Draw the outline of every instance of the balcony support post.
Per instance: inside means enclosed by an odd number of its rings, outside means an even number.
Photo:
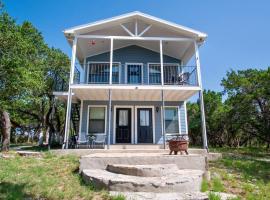
[[[74,75],[75,63],[76,59],[76,55],[77,37],[75,36],[73,41],[72,52],[71,64],[70,71],[69,87],[68,92],[67,107],[66,111],[65,128],[65,133],[63,147],[61,148],[65,148],[68,149],[68,145],[70,128],[71,112],[72,100],[72,91],[71,86],[73,83]]]
[[[112,76],[113,62],[113,38],[111,38],[110,41],[110,64],[109,79],[109,83],[111,86],[112,82]]]
[[[206,129],[205,113],[204,106],[203,90],[201,76],[200,60],[199,55],[198,46],[196,41],[194,42],[195,52],[195,57],[197,69],[197,72],[198,84],[200,88],[199,95],[200,106],[201,116],[201,124],[202,132],[203,144],[203,148],[208,150],[207,134]]]
[[[164,83],[164,77],[163,62],[163,51],[162,40],[160,40],[160,63],[161,69],[160,67],[161,73],[161,84],[163,87]]]
[[[165,107],[164,96],[164,92],[162,89],[161,93],[162,101],[162,127],[163,143],[163,148],[166,149],[166,139],[165,124]]]
[[[113,90],[109,89],[109,102],[108,117],[108,124],[107,139],[107,149],[110,149],[110,143],[111,127],[111,120],[112,122],[111,118],[112,110],[111,99],[112,91]]]

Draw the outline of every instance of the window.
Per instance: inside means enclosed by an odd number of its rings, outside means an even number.
[[[149,84],[160,84],[161,82],[161,75],[160,64],[150,64],[149,67]]]
[[[88,130],[89,134],[101,133],[105,133],[105,124],[106,108],[104,107],[89,107],[89,121]]]
[[[89,66],[89,72],[88,79],[88,83],[109,83],[110,65],[110,63],[91,63]],[[112,74],[112,82],[115,83],[119,83],[119,81],[120,75],[119,77],[120,65],[117,63],[113,63]]]
[[[168,133],[179,133],[179,124],[178,111],[178,107],[165,107],[165,132]]]
[[[142,81],[142,65],[140,64],[127,64],[127,83],[132,84],[140,84]]]
[[[149,114],[149,110],[140,110],[140,126],[149,126],[149,116],[150,118]]]
[[[119,113],[119,126],[128,126],[128,110],[120,110]]]

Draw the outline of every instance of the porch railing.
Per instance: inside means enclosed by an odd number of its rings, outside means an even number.
[[[112,84],[131,85],[161,85],[161,69],[160,64],[142,64],[138,63],[130,64],[119,64],[121,63],[113,63],[112,78]],[[197,70],[196,66],[182,66],[175,64],[168,64],[164,63],[163,69],[164,85],[187,86],[198,86],[197,75]],[[81,65],[81,68],[84,69],[83,78],[81,74],[77,67],[75,69],[74,80],[74,84],[109,84],[110,68],[110,63],[95,62],[87,65]],[[57,83],[55,86],[56,91],[68,91],[68,86],[69,72],[65,78],[57,77],[55,81]]]

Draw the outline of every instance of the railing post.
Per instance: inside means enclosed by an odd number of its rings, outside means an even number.
[[[73,41],[72,52],[71,64],[70,71],[69,87],[68,92],[67,107],[65,123],[65,129],[64,144],[62,148],[64,148],[68,149],[68,143],[70,128],[71,109],[72,103],[72,91],[71,86],[73,83],[74,76],[74,72],[76,57],[76,51],[77,41],[77,37],[75,36]]]
[[[163,49],[162,40],[160,40],[160,63],[161,69],[160,67],[161,73],[161,85],[164,85],[164,77],[163,62]]]
[[[201,120],[202,135],[203,141],[203,148],[207,149],[208,150],[207,134],[206,129],[205,113],[204,106],[203,90],[202,85],[201,75],[200,60],[199,55],[198,46],[196,41],[194,41],[195,53],[195,57],[197,69],[198,84],[200,88],[199,95],[200,102]]]
[[[113,62],[113,38],[109,39],[111,40],[110,43],[110,64],[109,79],[109,84],[112,84],[112,76]]]

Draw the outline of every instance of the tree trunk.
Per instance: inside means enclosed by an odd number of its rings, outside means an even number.
[[[9,150],[10,140],[11,123],[10,120],[9,113],[5,111],[4,110],[1,114],[1,121],[2,137],[2,149],[0,150],[4,151],[8,151]]]

